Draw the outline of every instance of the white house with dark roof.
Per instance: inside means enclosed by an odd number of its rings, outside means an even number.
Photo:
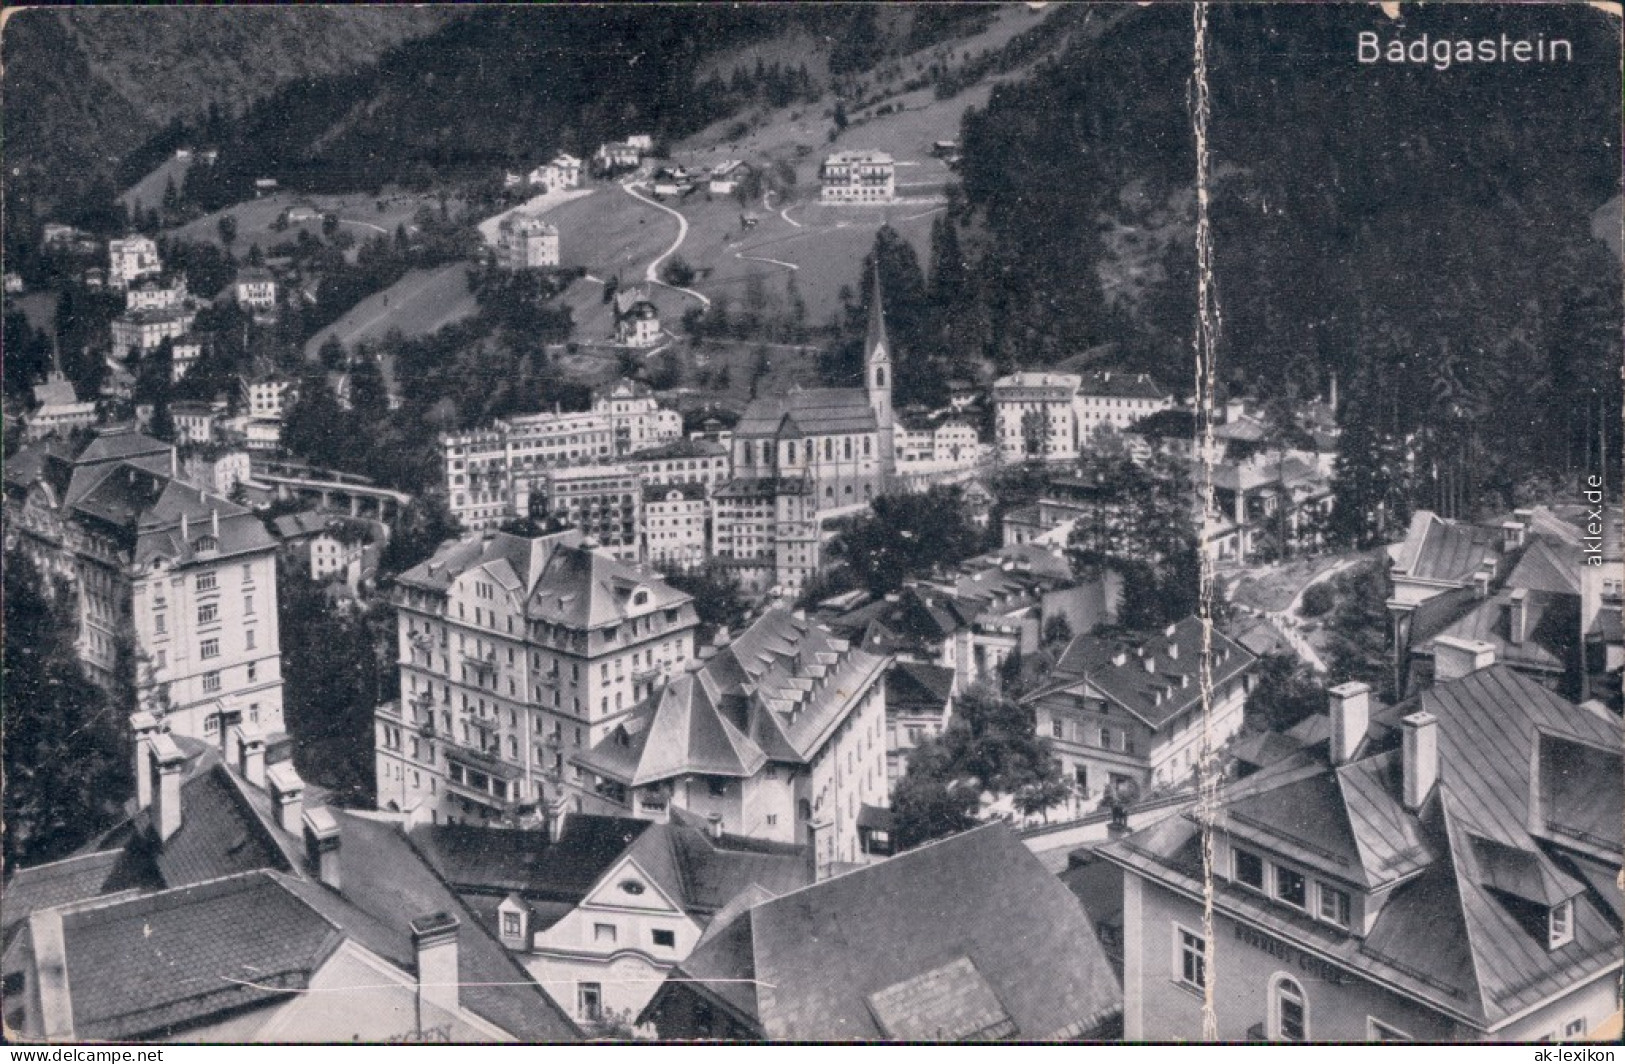
[[[1566,700],[1495,660],[1489,649],[1467,671],[1393,707],[1374,709],[1363,683],[1334,688],[1328,736],[1221,790],[1212,826],[1212,943],[1203,934],[1203,833],[1193,814],[1176,814],[1097,851],[1124,871],[1124,1037],[1203,1038],[1202,993],[1213,985],[1218,1039],[1253,1041],[1559,1042],[1582,1039],[1618,1009],[1621,945],[1621,739],[1617,717]]]
[[[891,852],[891,840],[874,811],[887,807],[885,657],[859,650],[799,613],[775,607],[690,673],[675,678],[656,697],[619,722],[593,748],[572,754],[570,761],[597,780],[597,811],[664,821],[678,808],[700,817],[716,817],[725,832],[761,840],[813,846],[820,873],[845,865],[860,864]]]
[[[410,832],[415,846],[562,1009],[587,1028],[613,1017],[634,1020],[675,965],[686,959],[709,922],[743,895],[769,897],[812,883],[812,866],[806,848],[739,838],[680,814],[667,822],[571,813],[556,807],[543,829],[515,832],[467,826],[421,825]]]
[[[1082,374],[1074,399],[1080,442],[1089,441],[1102,427],[1110,425],[1122,432],[1142,418],[1173,407],[1173,395],[1149,374],[1126,372],[1119,370],[1101,370]]]
[[[996,823],[920,846],[887,861],[775,897],[749,898],[713,919],[691,954],[670,974],[641,1016],[666,1040],[875,1042],[1064,1041],[1106,1037],[1122,1009],[1122,988],[1086,914],[1070,890],[1048,871],[1005,824]]]
[[[1058,462],[1075,460],[1078,456],[1079,430],[1075,400],[1082,379],[1076,374],[1044,372],[1018,372],[995,380],[991,393],[995,419],[995,445],[1001,461],[1018,463],[1028,461]]]
[[[264,735],[251,726],[234,727],[222,748],[167,734],[148,714],[134,716],[135,814],[73,858],[15,870],[7,885],[3,924],[6,1027],[24,1040],[212,1043],[269,1042],[563,1042],[579,1040],[580,1032],[415,850],[399,824],[307,803],[304,784],[287,760],[267,765]]]
[[[1049,740],[1066,774],[1085,798],[1102,794],[1120,782],[1131,782],[1143,789],[1182,784],[1195,769],[1205,739],[1218,748],[1240,730],[1254,656],[1218,630],[1211,633],[1211,693],[1204,707],[1201,661],[1203,626],[1197,617],[1188,617],[1147,638],[1129,640],[1080,635],[1068,645],[1045,684],[1022,700],[1034,710],[1038,735]]]
[[[564,794],[578,802],[596,797],[591,781],[565,765],[568,755],[600,741],[694,657],[693,632],[698,623],[689,596],[584,544],[579,531],[527,538],[497,532],[468,535],[397,578],[395,598],[400,646],[400,700],[378,706],[376,750],[379,806],[394,811],[412,811],[437,822],[507,825],[538,823],[544,801]]]

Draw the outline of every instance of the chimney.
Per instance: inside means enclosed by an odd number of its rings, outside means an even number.
[[[1126,664],[1127,657],[1125,652],[1120,650],[1112,656],[1112,665],[1120,667]]]
[[[723,833],[723,822],[722,818],[719,814],[713,813],[707,816],[709,837],[713,840],[720,840]]]
[[[211,535],[218,540],[219,534],[219,516],[217,508],[211,507]]]
[[[170,474],[172,479],[179,479],[178,458],[178,447],[172,445],[170,449]]]
[[[561,794],[546,805],[546,825],[549,842],[556,845],[561,841],[569,814],[568,801],[567,797]]]
[[[1167,656],[1172,659],[1177,660],[1179,657],[1179,648],[1178,644],[1174,642],[1170,642],[1166,649]]]
[[[1434,679],[1436,683],[1460,679],[1495,663],[1495,647],[1486,642],[1451,636],[1440,636],[1434,640]]]
[[[430,1006],[443,1012],[454,1013],[459,1009],[459,961],[458,932],[461,921],[448,912],[438,912],[410,921],[411,934],[416,957],[417,981],[418,1027],[435,1026],[431,1021],[439,1018],[428,1015]]]
[[[251,722],[246,722],[233,727],[237,755],[236,763],[239,774],[249,784],[262,789],[266,786],[265,750],[266,745],[262,728]]]
[[[1502,523],[1502,545],[1503,551],[1509,552],[1522,547],[1525,543],[1526,525],[1522,520],[1509,520]]]
[[[148,747],[150,738],[159,732],[159,725],[152,713],[138,712],[130,716],[130,725],[132,730],[134,767],[137,790],[137,809],[145,809],[151,805],[153,794],[153,776]]]
[[[303,812],[302,796],[304,784],[290,762],[279,762],[267,771],[266,776],[273,802],[277,823],[285,832],[296,836],[301,833]]]
[[[1439,776],[1439,761],[1436,717],[1423,711],[1403,718],[1402,758],[1403,762],[1403,801],[1408,810],[1417,811],[1432,792]]]
[[[180,785],[185,756],[169,734],[159,732],[151,736],[148,744],[150,762],[148,771],[157,777],[154,782],[152,800],[152,821],[159,843],[167,841],[179,830],[182,820]]]
[[[187,513],[183,512],[181,516],[181,537],[183,541],[190,541],[189,530],[189,521]]]
[[[1147,655],[1143,660],[1146,673],[1154,673],[1156,669],[1155,655]]]
[[[1527,589],[1517,588],[1511,592],[1508,618],[1509,641],[1514,644],[1522,644],[1528,638],[1528,614]]]
[[[1366,735],[1369,725],[1370,685],[1360,682],[1348,682],[1329,689],[1330,727],[1330,758],[1333,765],[1342,765],[1352,760]]]
[[[340,842],[340,831],[338,823],[330,810],[325,806],[318,806],[303,814],[303,834],[306,848],[307,868],[326,886],[336,891],[341,890]]]

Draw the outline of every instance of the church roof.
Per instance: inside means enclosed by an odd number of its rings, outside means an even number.
[[[735,438],[833,435],[877,432],[878,425],[866,391],[861,388],[818,388],[814,389],[793,389],[785,395],[759,398],[749,405],[735,428]]]

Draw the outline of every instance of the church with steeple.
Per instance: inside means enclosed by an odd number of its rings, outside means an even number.
[[[787,394],[757,398],[746,409],[733,433],[733,467],[736,478],[805,481],[820,514],[865,505],[887,489],[896,473],[895,429],[892,396],[894,370],[877,270],[864,346],[865,385],[860,388],[792,388]]]

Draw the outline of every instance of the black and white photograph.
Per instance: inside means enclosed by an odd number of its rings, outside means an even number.
[[[0,1032],[13,1047],[135,1046],[120,1062],[164,1061],[149,1045],[487,1045],[1083,1043],[1110,1055],[1222,1043],[1530,1044],[1521,1060],[1610,1060],[1621,1035],[1625,858],[1625,308],[1621,3],[1267,3],[1161,0],[1129,3],[642,3],[31,7],[0,11],[3,415]]]

